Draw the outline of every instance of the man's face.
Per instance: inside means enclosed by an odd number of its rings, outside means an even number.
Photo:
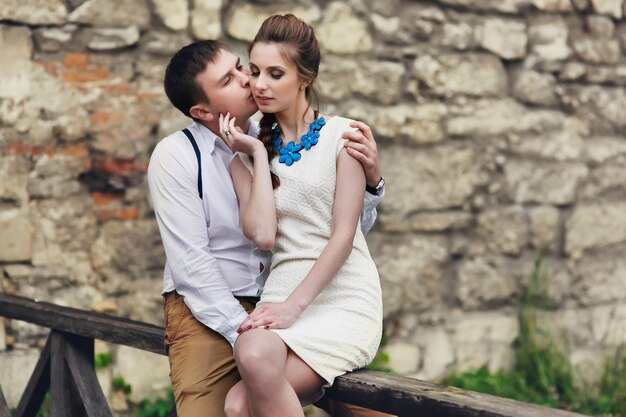
[[[220,113],[223,114],[229,113],[238,119],[238,122],[243,122],[257,112],[258,108],[251,94],[249,86],[248,72],[243,67],[238,57],[226,50],[221,50],[218,55],[214,63],[209,63],[204,71],[199,74],[196,79],[202,87],[209,100],[209,109],[217,119]]]

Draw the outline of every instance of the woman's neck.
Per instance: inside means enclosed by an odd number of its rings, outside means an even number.
[[[300,140],[301,136],[308,132],[308,126],[314,119],[314,111],[306,100],[303,92],[297,99],[296,104],[280,112],[275,113],[276,120],[281,130],[282,135],[286,142],[293,140],[297,144]]]

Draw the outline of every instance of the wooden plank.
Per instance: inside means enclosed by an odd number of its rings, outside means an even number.
[[[98,339],[117,344],[124,345],[160,354],[166,355],[163,345],[163,328],[158,326],[124,318],[66,307],[59,306],[45,302],[40,302],[17,296],[0,293],[0,316],[25,321],[53,329],[94,339]]]
[[[112,417],[111,411],[101,388],[94,369],[94,340],[78,336],[71,336],[67,347],[66,356],[67,363],[81,399],[89,417]]]
[[[367,370],[359,370],[337,378],[333,387],[326,391],[329,398],[404,417],[425,417],[434,415],[442,417],[573,417],[582,415],[477,393],[439,385],[409,378],[396,376]],[[141,349],[156,353],[165,354],[162,344],[163,328],[149,324],[111,316],[64,307],[5,294],[0,294],[0,316],[22,320],[85,337],[98,339]]]
[[[51,368],[50,389],[51,393],[50,410],[50,417],[87,417],[86,411],[81,402],[75,385],[70,373],[66,358],[69,348],[69,344],[65,334],[55,331],[51,331]]]
[[[404,377],[366,370],[358,370],[337,378],[332,388],[326,391],[329,398],[401,416],[425,417],[429,416],[446,417],[580,417],[584,415],[502,398]]]
[[[10,411],[9,409],[5,398],[1,386],[0,389],[0,417],[11,417]]]
[[[35,416],[43,403],[45,396],[50,387],[50,363],[51,337],[49,336],[23,394],[20,400],[17,408],[16,417],[22,417]]]

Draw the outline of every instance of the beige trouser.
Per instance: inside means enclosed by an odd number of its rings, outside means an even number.
[[[181,296],[174,292],[164,295],[165,332],[164,344],[167,351],[170,365],[170,373],[178,417],[224,417],[224,403],[226,395],[232,386],[240,380],[230,343],[218,333],[201,324],[194,317]],[[388,415],[343,403],[322,400],[319,404],[334,417],[380,417]],[[258,300],[252,297],[236,297],[246,310],[250,313]]]

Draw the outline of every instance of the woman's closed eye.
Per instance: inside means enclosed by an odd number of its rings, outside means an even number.
[[[280,72],[271,72],[270,75],[273,79],[278,80],[283,77],[284,73]],[[259,70],[251,69],[250,72],[250,76],[257,78],[260,74],[260,72]]]

